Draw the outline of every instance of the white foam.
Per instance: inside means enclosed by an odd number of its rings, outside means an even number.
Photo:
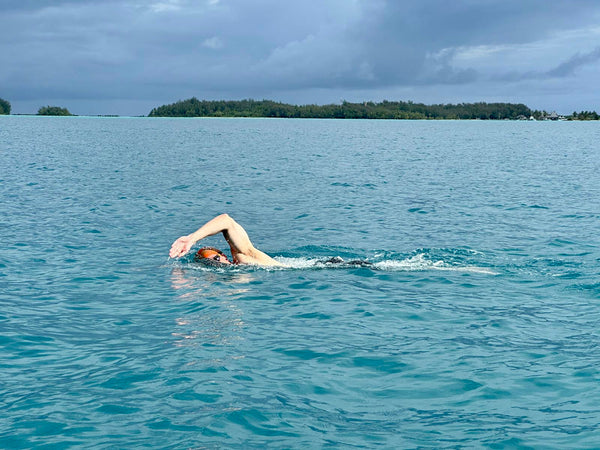
[[[474,266],[468,266],[464,267],[447,267],[441,270],[446,270],[462,272],[478,273],[482,274],[493,275],[499,275],[499,273],[494,271],[487,268],[480,267]]]
[[[446,271],[465,272],[486,274],[493,275],[498,275],[498,273],[486,268],[474,266],[458,266],[448,264],[442,260],[433,261],[429,260],[423,254],[419,254],[400,261],[394,260],[385,260],[374,264],[375,267],[382,270],[393,271],[420,271],[433,270]]]
[[[298,258],[284,257],[277,257],[273,259],[275,259],[279,262],[283,264],[288,268],[301,269],[313,268],[319,265],[319,259],[314,258],[296,257]]]

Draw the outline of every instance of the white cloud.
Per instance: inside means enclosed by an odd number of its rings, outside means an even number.
[[[151,4],[150,8],[153,12],[158,13],[178,11],[182,8],[181,7],[180,0],[168,0]]]
[[[290,42],[273,50],[268,57],[252,66],[252,71],[257,74],[267,75],[271,78],[278,79],[286,83],[298,83],[303,84],[310,80],[315,80],[322,78],[333,80],[341,76],[352,68],[352,55],[344,46],[342,42],[323,38],[310,34],[302,40]]]
[[[205,39],[202,44],[204,47],[212,49],[218,49],[222,48],[224,44],[223,44],[222,40],[217,37],[210,37],[212,38]]]

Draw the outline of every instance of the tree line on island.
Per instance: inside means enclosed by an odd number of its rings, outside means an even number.
[[[67,108],[64,108],[56,106],[46,106],[39,108],[37,115],[54,116],[71,116],[74,114],[71,114]]]
[[[326,118],[349,119],[462,119],[505,120],[548,119],[559,118],[575,120],[598,120],[598,115],[594,112],[583,112],[564,117],[537,110],[532,110],[524,104],[480,102],[476,103],[442,104],[427,105],[410,101],[392,101],[352,103],[345,101],[340,104],[316,105],[293,105],[267,100],[212,101],[206,100],[201,101],[195,97],[155,108],[150,112],[149,117],[262,117],[285,118]]]
[[[11,105],[8,101],[1,98],[0,99],[0,115],[9,115],[11,111]]]
[[[72,116],[68,109],[56,106],[51,106],[43,106],[38,109],[37,115],[54,116]],[[11,106],[10,102],[4,99],[0,98],[0,115],[7,115],[11,114]]]
[[[443,119],[466,120],[470,119],[491,120],[560,120],[600,120],[600,115],[593,111],[574,112],[568,116],[560,116],[555,113],[550,114],[545,111],[532,110],[524,104],[479,102],[475,103],[439,104],[427,105],[410,101],[390,101],[353,103],[345,101],[340,104],[314,105],[295,105],[267,100],[256,100],[250,99],[234,101],[218,100],[220,101],[200,100],[193,98],[154,108],[149,114],[148,117],[256,117],[279,118],[326,118],[349,119]],[[56,116],[73,116],[67,108],[55,106],[44,106],[39,108],[37,115]],[[11,114],[11,103],[0,97],[0,115]]]
[[[150,112],[149,117],[267,117],[290,118],[326,118],[349,119],[516,119],[520,116],[529,118],[535,113],[523,104],[495,103],[486,103],[431,105],[410,102],[396,102],[384,101],[380,103],[370,102],[356,103],[344,102],[340,104],[316,105],[294,105],[266,100],[258,101],[249,99],[237,101],[201,101],[194,97],[190,99],[155,108]]]

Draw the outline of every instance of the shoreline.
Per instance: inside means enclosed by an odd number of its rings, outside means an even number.
[[[15,114],[6,114],[0,115],[0,119],[3,117],[25,117],[48,118],[94,118],[113,119],[117,118],[172,119],[262,119],[289,120],[319,120],[352,121],[366,120],[379,121],[422,121],[426,122],[439,121],[445,121],[468,122],[472,121],[487,122],[591,122],[596,122],[600,119],[581,119],[565,117],[557,119],[513,119],[509,118],[497,119],[465,118],[467,119],[455,118],[366,118],[328,117],[284,117],[262,116],[165,116],[155,116],[139,115],[135,116],[123,115],[82,115],[72,114],[67,116],[63,115],[45,115],[21,113]]]

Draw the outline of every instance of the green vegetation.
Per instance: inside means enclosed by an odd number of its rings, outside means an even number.
[[[47,106],[39,108],[37,115],[55,116],[72,116],[72,115],[68,110],[68,109],[55,106]]]
[[[154,108],[148,116],[153,117],[256,117],[279,118],[327,118],[350,119],[469,119],[492,120],[527,120],[532,118],[538,120],[575,120],[579,121],[600,120],[600,114],[594,111],[582,111],[563,116],[554,112],[550,114],[545,111],[532,110],[523,104],[503,103],[479,103],[441,104],[427,105],[410,101],[391,102],[386,100],[379,103],[372,102],[352,103],[345,101],[341,104],[315,105],[295,105],[267,100],[212,101],[193,98]],[[68,109],[56,106],[44,106],[39,108],[37,115],[58,116],[72,116]],[[11,103],[0,97],[0,115],[11,115]]]
[[[150,112],[149,117],[270,117],[293,118],[387,119],[516,119],[520,116],[529,118],[535,113],[523,104],[497,103],[470,103],[427,105],[419,103],[407,102],[394,102],[384,101],[380,103],[369,102],[359,103],[344,102],[340,105],[331,104],[327,105],[304,105],[300,106],[281,103],[267,100],[257,101],[252,99],[237,101],[201,101],[196,98],[185,100],[155,108]]]
[[[11,110],[11,105],[8,101],[1,98],[0,99],[0,115],[6,115],[10,114]]]
[[[574,111],[572,115],[567,117],[570,120],[600,120],[600,115],[594,111],[582,111],[579,113],[575,112]]]

